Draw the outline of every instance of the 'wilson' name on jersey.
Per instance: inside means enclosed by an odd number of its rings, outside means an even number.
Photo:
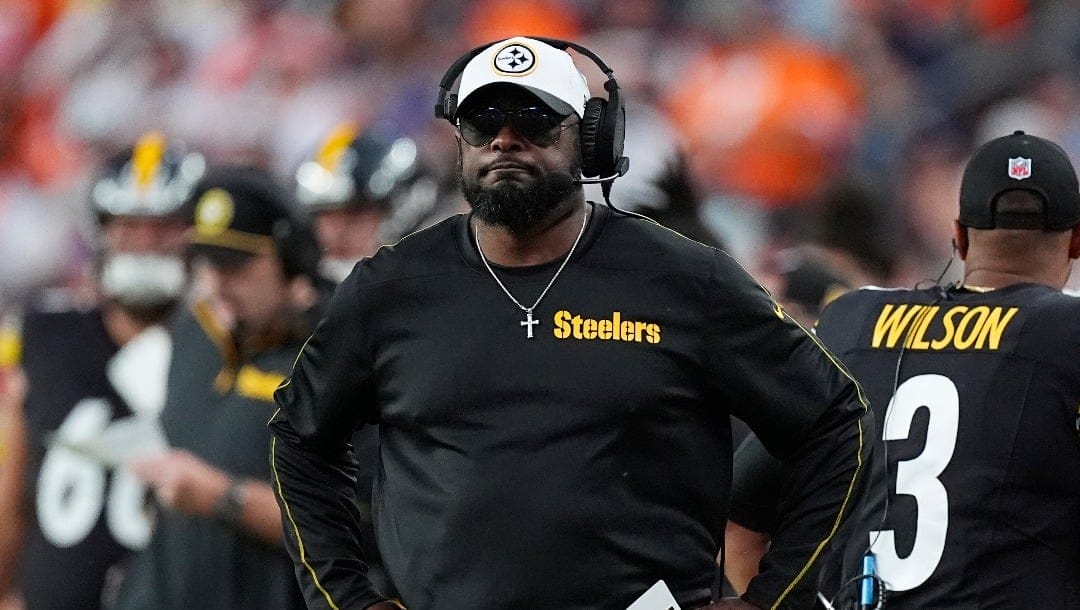
[[[1018,307],[991,306],[981,305],[975,306],[955,305],[951,306],[908,304],[884,304],[875,322],[870,346],[876,349],[894,349],[903,345],[906,350],[998,350],[1001,345],[1003,335],[1019,311]]]

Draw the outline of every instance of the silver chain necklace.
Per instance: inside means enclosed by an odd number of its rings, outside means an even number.
[[[584,233],[588,217],[587,209],[583,216],[583,222],[578,234],[568,253],[546,286],[531,306],[527,307],[515,298],[496,274],[490,265],[480,245],[478,229],[474,231],[474,239],[481,259],[486,269],[506,295],[510,298],[513,303],[525,313],[526,319],[519,324],[526,327],[528,340],[534,338],[533,327],[541,322],[533,317],[533,312],[552,286],[563,270],[572,256]]]

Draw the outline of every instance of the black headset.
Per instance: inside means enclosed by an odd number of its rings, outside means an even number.
[[[613,72],[600,57],[588,49],[576,43],[557,39],[540,37],[527,37],[564,51],[570,48],[593,61],[607,77],[604,86],[609,98],[592,97],[586,101],[579,132],[582,164],[583,183],[602,183],[606,186],[616,178],[625,174],[629,167],[629,159],[623,155],[625,128],[625,110]],[[482,45],[471,50],[453,63],[440,81],[437,102],[434,109],[435,117],[445,119],[456,126],[457,95],[449,90],[460,76],[468,62],[484,51],[504,40]]]

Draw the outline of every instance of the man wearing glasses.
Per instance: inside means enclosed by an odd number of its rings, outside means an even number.
[[[870,420],[855,383],[729,256],[650,222],[583,199],[582,176],[608,176],[595,165],[604,110],[567,52],[540,40],[513,37],[462,57],[457,100],[444,115],[457,127],[459,183],[473,210],[409,236],[360,263],[339,288],[326,316],[297,359],[291,377],[278,389],[271,458],[287,541],[310,608],[438,608],[623,609],[644,595],[660,601],[647,608],[802,608],[811,604],[819,554],[857,499]],[[787,457],[786,519],[760,574],[742,599],[712,600],[730,482],[732,413]],[[373,501],[379,549],[401,600],[388,601],[368,583],[357,542],[349,438],[355,426],[378,425],[381,445]]]

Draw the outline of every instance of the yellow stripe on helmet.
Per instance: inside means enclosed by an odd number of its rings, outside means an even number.
[[[318,164],[329,171],[335,172],[340,163],[343,156],[349,145],[356,137],[359,131],[359,126],[354,122],[342,122],[335,126],[323,140],[315,159]]]
[[[134,147],[132,157],[132,173],[134,182],[139,192],[145,192],[157,176],[161,168],[166,149],[166,140],[163,134],[156,132],[151,132],[141,136]]]

